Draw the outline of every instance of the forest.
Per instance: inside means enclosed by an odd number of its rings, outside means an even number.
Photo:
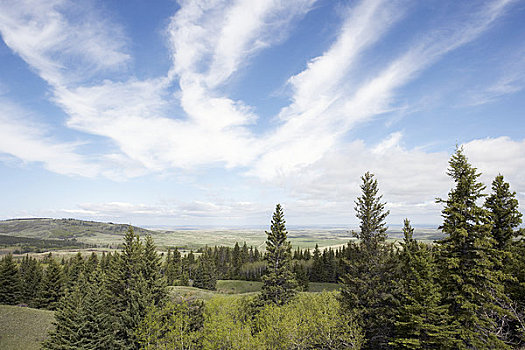
[[[264,251],[240,243],[232,247],[207,247],[183,254],[175,247],[160,255],[151,236],[140,237],[131,227],[125,235],[121,251],[115,253],[58,259],[51,253],[41,260],[28,255],[18,262],[9,254],[0,261],[0,304],[27,306],[54,311],[55,326],[42,345],[42,349],[519,349],[525,347],[525,242],[519,203],[501,174],[494,179],[488,192],[479,179],[480,173],[469,162],[461,148],[457,148],[449,162],[448,174],[454,184],[446,198],[436,200],[442,204],[442,221],[440,229],[445,235],[443,239],[427,244],[415,240],[409,218],[404,220],[404,239],[399,242],[387,241],[387,211],[375,176],[368,172],[361,177],[361,195],[355,201],[355,211],[360,224],[353,241],[338,249],[294,249],[288,240],[283,208],[277,203],[271,222]],[[170,295],[171,286],[190,286],[214,291],[218,279],[262,281],[262,291],[245,295],[224,295],[205,300]],[[310,282],[331,282],[339,284],[339,291],[308,293]]]

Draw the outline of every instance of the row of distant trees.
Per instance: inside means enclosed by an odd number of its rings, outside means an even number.
[[[493,180],[491,194],[484,194],[485,186],[478,181],[480,174],[469,163],[462,150],[458,148],[449,163],[448,173],[455,183],[446,199],[437,200],[443,204],[441,229],[446,237],[430,245],[417,242],[408,218],[404,223],[404,241],[400,244],[386,242],[386,219],[389,214],[379,193],[377,180],[368,172],[362,178],[362,195],[356,199],[356,214],[360,221],[360,230],[355,233],[358,239],[333,255],[338,257],[341,294],[300,294],[300,273],[294,269],[298,262],[312,264],[307,276],[313,275],[313,260],[321,261],[328,253],[297,253],[295,260],[287,234],[282,207],[277,205],[267,237],[261,293],[252,297],[216,299],[207,302],[167,298],[170,265],[179,267],[177,253],[171,251],[162,263],[150,236],[141,242],[131,229],[126,236],[122,252],[106,256],[95,265],[96,256],[86,260],[76,275],[71,266],[66,268],[69,276],[55,305],[56,329],[43,346],[47,349],[113,349],[346,349],[510,349],[525,346],[525,243],[520,228],[521,216],[515,196],[501,174]],[[199,286],[210,288],[208,277],[220,274],[221,248],[205,248],[189,270],[183,267],[190,254],[180,258],[181,269],[174,272],[172,281],[178,281],[187,272]],[[238,262],[236,257],[227,264],[227,274],[240,272],[244,266],[258,261]],[[12,258],[6,256],[1,265],[1,276],[15,276]],[[43,278],[58,264],[51,258]],[[0,295],[9,296],[8,283],[3,283]],[[321,268],[330,270],[330,264],[319,264]]]

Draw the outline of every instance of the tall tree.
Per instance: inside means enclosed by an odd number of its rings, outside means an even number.
[[[145,248],[139,238],[130,227],[124,238],[123,251],[119,254],[115,254],[107,274],[107,287],[112,308],[111,312],[115,322],[115,339],[122,349],[138,349],[139,345],[135,331],[146,314],[148,308],[163,302],[163,296],[165,292],[161,289],[157,289],[152,276],[157,276],[155,272],[161,269],[154,257],[146,259]]]
[[[509,342],[514,345],[523,345],[525,342],[525,279],[523,268],[525,261],[523,254],[523,242],[516,242],[512,240],[524,232],[518,228],[522,222],[522,215],[519,211],[519,204],[516,198],[516,192],[510,191],[510,185],[504,179],[502,175],[498,175],[492,183],[492,192],[487,198],[485,202],[485,208],[489,211],[489,215],[492,222],[492,236],[496,242],[495,247],[503,257],[503,266],[494,266],[503,272],[505,280],[505,293],[510,297],[510,301],[502,303],[503,307],[511,314],[511,318],[505,317],[501,317],[498,323],[505,325],[503,328]]]
[[[453,323],[446,305],[440,305],[441,299],[441,294],[439,286],[436,282],[437,270],[432,252],[427,245],[417,242],[413,237],[413,230],[408,219],[405,219],[403,228],[404,236],[399,255],[398,276],[396,287],[400,290],[396,293],[400,296],[400,305],[397,312],[395,326],[395,335],[392,344],[395,349],[453,349],[457,347],[454,341],[457,324]]]
[[[356,215],[360,220],[360,231],[354,235],[361,240],[358,244],[349,244],[346,253],[348,257],[345,268],[347,272],[342,278],[341,301],[348,312],[357,313],[359,323],[365,333],[366,342],[364,346],[367,349],[381,349],[389,347],[388,343],[393,332],[394,323],[393,304],[394,300],[392,292],[393,250],[392,246],[386,243],[386,218],[389,212],[384,210],[385,204],[381,202],[382,196],[378,195],[378,186],[373,174],[367,172],[362,178],[362,195],[356,199]]]
[[[498,337],[497,326],[492,315],[501,315],[504,311],[498,304],[498,299],[504,299],[502,277],[501,271],[494,268],[501,263],[501,257],[494,248],[494,240],[491,233],[492,226],[488,211],[476,204],[484,196],[482,192],[486,187],[478,181],[479,174],[476,169],[470,165],[461,148],[457,148],[449,162],[448,175],[454,180],[455,186],[449,193],[446,200],[438,199],[438,203],[445,203],[442,211],[443,223],[440,229],[448,236],[439,241],[440,251],[441,278],[444,288],[444,301],[449,307],[450,314],[462,325],[458,337],[460,342],[460,348],[492,348],[505,349],[506,345]]]
[[[282,305],[288,302],[297,293],[297,283],[292,272],[291,259],[291,245],[287,238],[287,233],[285,225],[284,214],[281,205],[277,204],[272,219],[270,232],[266,232],[267,236],[266,247],[266,255],[267,267],[265,275],[262,277],[263,285],[261,292],[260,299],[265,303],[270,303]]]
[[[363,182],[361,186],[362,194],[355,202],[356,206],[355,209],[357,218],[360,220],[360,230],[355,236],[360,239],[367,248],[371,248],[385,241],[387,236],[386,232],[387,228],[385,219],[389,215],[389,211],[384,209],[386,203],[381,203],[382,195],[378,195],[378,184],[373,174],[367,172],[361,178]]]
[[[510,185],[504,181],[503,175],[498,175],[492,183],[492,194],[488,196],[485,202],[485,207],[489,212],[489,216],[493,224],[491,233],[496,242],[497,249],[507,249],[512,239],[520,233],[519,227],[522,221],[521,219],[522,215],[519,211],[519,204],[516,198],[516,192],[510,191]]]

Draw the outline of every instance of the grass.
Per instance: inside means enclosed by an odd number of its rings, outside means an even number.
[[[175,286],[169,287],[169,293],[172,298],[180,298],[188,300],[193,300],[197,299],[202,300],[208,300],[217,295],[247,295],[254,294],[260,291],[262,287],[262,282],[253,281],[231,280],[217,280],[217,291],[211,291],[192,287],[180,286]],[[329,283],[309,282],[309,292],[318,292],[339,290],[339,285],[336,283]]]
[[[0,305],[0,349],[5,350],[14,350],[23,349],[25,350],[40,349],[40,343],[46,338],[48,332],[54,328],[52,324],[54,319],[52,311],[35,309],[24,307]]]

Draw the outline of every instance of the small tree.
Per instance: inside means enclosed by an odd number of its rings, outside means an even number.
[[[455,334],[454,329],[458,327],[448,315],[447,305],[440,305],[441,297],[439,286],[436,282],[437,270],[432,252],[427,245],[417,242],[413,237],[413,230],[408,219],[404,219],[404,237],[399,255],[398,274],[399,278],[396,283],[400,297],[400,305],[397,312],[395,326],[395,337],[392,344],[395,349],[454,349],[458,347],[453,341]]]
[[[260,297],[264,303],[273,303],[278,305],[282,305],[286,303],[296,294],[297,283],[292,272],[291,259],[291,245],[287,238],[287,234],[283,211],[281,205],[277,204],[272,220],[270,232],[266,232],[267,236],[266,247],[266,255],[267,267],[265,275],[262,277],[263,285]]]
[[[0,304],[15,304],[19,301],[20,297],[20,290],[21,284],[17,266],[13,259],[11,254],[9,254],[0,261]]]

